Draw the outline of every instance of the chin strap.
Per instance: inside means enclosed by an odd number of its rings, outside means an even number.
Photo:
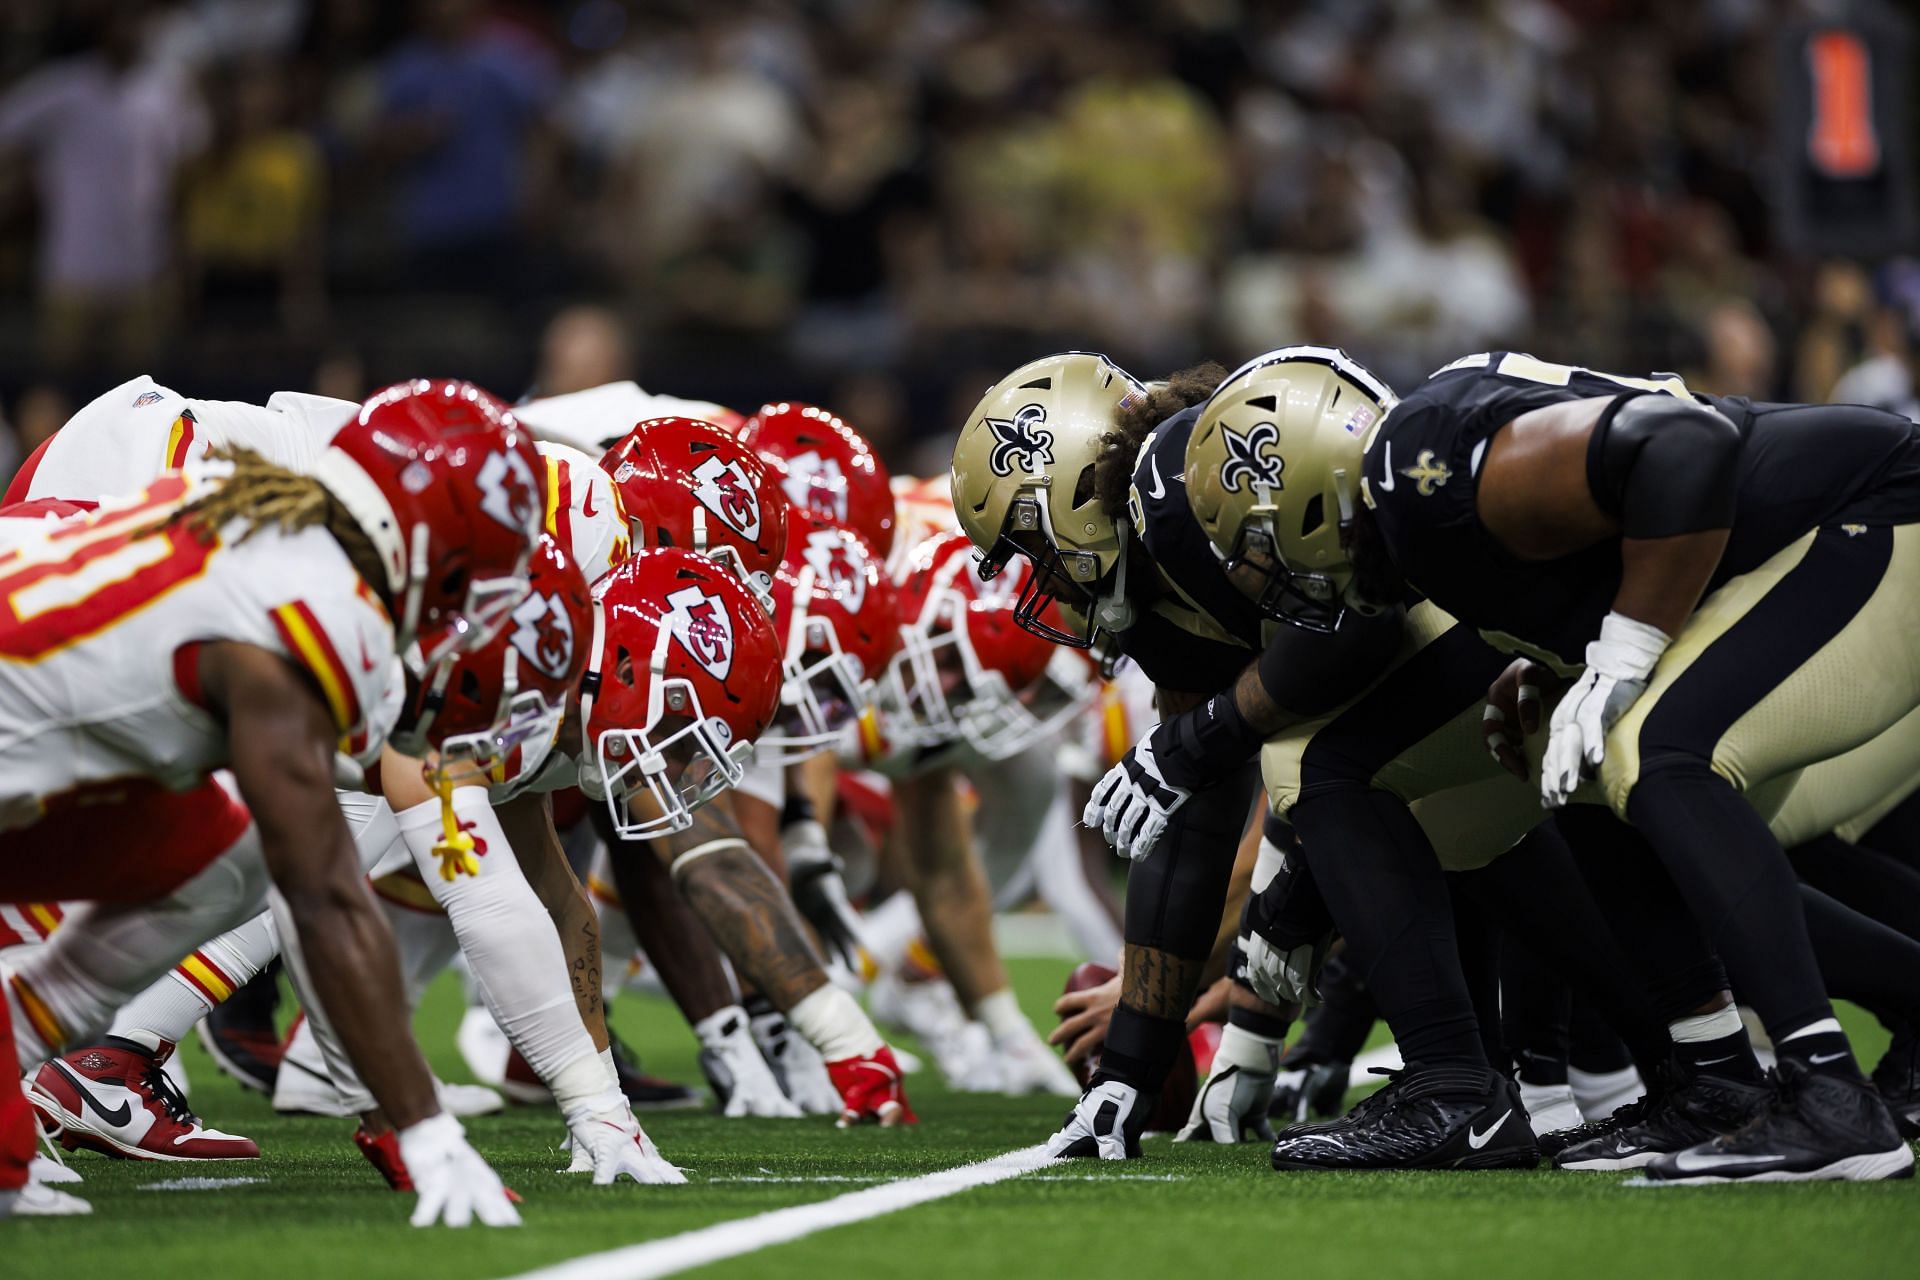
[[[479,870],[473,837],[462,828],[453,806],[453,786],[444,776],[436,779],[434,786],[439,799],[442,835],[431,851],[440,858],[439,874],[444,881],[453,882],[461,875],[478,876]]]
[[[1113,589],[1095,600],[1092,620],[1095,627],[1110,633],[1116,633],[1130,629],[1135,622],[1135,607],[1127,595],[1127,576],[1130,524],[1124,516],[1115,519],[1115,527],[1119,545],[1115,565]]]

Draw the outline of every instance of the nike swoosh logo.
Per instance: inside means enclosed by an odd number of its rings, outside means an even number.
[[[131,1104],[123,1101],[116,1110],[109,1110],[102,1106],[77,1075],[57,1059],[50,1063],[59,1074],[64,1077],[79,1095],[86,1107],[91,1110],[108,1125],[122,1127],[129,1123],[132,1113]]]
[[[1381,492],[1392,492],[1395,486],[1394,473],[1391,462],[1391,441],[1383,443],[1383,463],[1382,478],[1377,487]]]
[[[1151,499],[1158,500],[1166,497],[1166,490],[1157,466],[1157,458],[1150,458],[1149,462],[1153,485],[1148,495]]]
[[[1510,1107],[1494,1124],[1482,1132],[1477,1132],[1470,1127],[1467,1139],[1468,1144],[1471,1149],[1478,1150],[1484,1147],[1491,1138],[1512,1114]]]
[[[582,514],[587,517],[592,517],[596,514],[593,507],[593,488],[589,483],[582,501]]]
[[[1781,1157],[1772,1155],[1696,1154],[1690,1150],[1677,1153],[1673,1166],[1676,1171],[1688,1173],[1705,1171],[1732,1166],[1776,1165],[1783,1162]]]
[[[1720,1063],[1733,1061],[1739,1055],[1735,1054],[1730,1054],[1724,1056],[1697,1062],[1694,1065],[1698,1067],[1703,1067],[1713,1065]]]
[[[1822,1055],[1810,1055],[1809,1062],[1814,1065],[1823,1065],[1841,1060],[1848,1056],[1845,1051]]]

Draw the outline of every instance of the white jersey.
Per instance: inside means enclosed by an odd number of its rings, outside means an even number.
[[[91,503],[106,495],[135,494],[165,473],[204,460],[210,449],[231,445],[256,451],[274,464],[308,475],[333,436],[359,413],[359,404],[296,392],[277,392],[264,407],[241,402],[189,399],[143,375],[106,392],[81,409],[54,436],[42,454],[27,489],[27,499],[53,498]]]
[[[647,393],[632,381],[621,381],[562,395],[530,400],[514,407],[514,415],[531,430],[537,439],[568,445],[597,459],[643,420],[669,416],[681,416],[709,421],[729,429],[740,421],[739,415],[715,403]]]
[[[164,477],[136,498],[109,499],[98,512],[34,528],[0,556],[0,830],[32,824],[50,799],[92,783],[143,776],[175,789],[191,789],[229,759],[226,731],[202,703],[196,658],[199,644],[224,641],[249,643],[279,654],[307,674],[327,703],[347,754],[363,758],[377,749],[391,725],[385,695],[394,669],[393,622],[333,539],[319,527],[288,534],[264,527],[243,541],[203,543],[181,526],[142,535],[142,531],[222,480],[198,468]]]

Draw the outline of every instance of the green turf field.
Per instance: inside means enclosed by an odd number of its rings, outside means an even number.
[[[1549,1173],[1273,1175],[1260,1147],[1177,1146],[1156,1138],[1140,1163],[1062,1165],[707,1267],[699,1275],[899,1277],[1061,1276],[1550,1277],[1887,1277],[1920,1275],[1920,1183],[1635,1190],[1620,1176]],[[843,1194],[876,1181],[911,1176],[1026,1147],[1046,1136],[1064,1109],[1058,1100],[1013,1100],[946,1093],[925,1073],[911,1083],[923,1123],[917,1130],[836,1132],[828,1121],[727,1121],[684,1111],[648,1119],[649,1132],[690,1177],[690,1186],[596,1188],[558,1173],[563,1128],[554,1112],[518,1111],[468,1122],[475,1143],[525,1197],[520,1231],[413,1231],[404,1222],[412,1199],[387,1192],[348,1141],[348,1122],[274,1117],[265,1101],[220,1078],[196,1046],[186,1047],[196,1108],[215,1126],[257,1137],[267,1155],[260,1163],[211,1166],[133,1164],[75,1155],[96,1213],[91,1218],[0,1223],[0,1277],[245,1277],[251,1280],[501,1277],[584,1254]],[[615,1007],[615,1023],[658,1072],[696,1079],[691,1038],[663,1004],[628,996]],[[419,1020],[422,1042],[445,1077],[466,1079],[452,1045],[458,990],[445,980],[432,991]],[[1030,1013],[1041,1023],[1066,966],[1060,961],[1020,961],[1015,972]],[[150,1190],[155,1184],[192,1176],[260,1179],[215,1190]],[[1871,1063],[1885,1037],[1855,1017],[1858,1044]]]

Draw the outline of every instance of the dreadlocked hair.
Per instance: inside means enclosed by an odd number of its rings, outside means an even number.
[[[219,446],[209,450],[209,460],[229,463],[232,469],[225,479],[145,532],[178,524],[204,544],[212,543],[224,527],[237,520],[246,525],[235,540],[236,546],[269,526],[285,534],[321,526],[338,543],[362,578],[384,597],[388,587],[384,566],[371,540],[338,499],[317,479],[280,467],[256,451],[238,446]]]
[[[1113,429],[1104,434],[1095,463],[1094,490],[1104,514],[1115,518],[1126,513],[1129,489],[1140,449],[1149,434],[1166,419],[1187,408],[1205,401],[1228,376],[1227,370],[1217,362],[1208,362],[1170,374],[1164,381],[1150,384],[1146,393],[1115,412]]]

